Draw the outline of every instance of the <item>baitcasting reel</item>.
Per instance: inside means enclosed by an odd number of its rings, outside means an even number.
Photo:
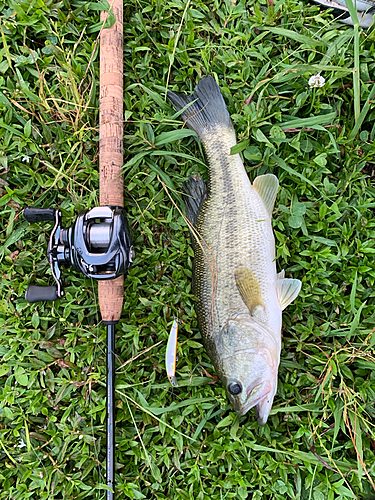
[[[51,267],[52,274],[58,286],[43,286],[29,285],[25,298],[31,303],[42,301],[53,301],[62,297],[64,293],[62,289],[61,272],[61,265],[70,265],[88,277],[100,280],[114,279],[125,273],[134,257],[134,252],[131,244],[130,233],[124,210],[118,207],[102,206],[81,212],[74,223],[69,228],[62,228],[61,223],[62,215],[60,211],[52,208],[43,209],[28,207],[23,212],[25,219],[30,223],[46,221],[54,221],[55,225],[50,236],[47,253],[47,257]]]

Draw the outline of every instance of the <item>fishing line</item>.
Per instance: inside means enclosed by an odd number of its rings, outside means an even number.
[[[170,57],[170,62],[168,70],[167,81],[166,81],[165,102],[167,98],[167,93],[170,77],[171,70],[174,60],[176,50],[179,39],[181,33],[182,25],[184,21],[185,17],[186,14],[190,4],[190,0],[188,0],[185,7],[181,20],[179,27],[177,31],[175,42],[174,46],[173,51]]]
[[[149,467],[151,467],[151,464],[149,456],[146,448],[140,434],[137,426],[132,412],[129,403],[127,399],[125,400],[134,426],[141,443],[143,450],[144,450],[146,462]],[[150,456],[153,458],[151,454]]]
[[[196,231],[194,227],[188,219],[183,213],[173,199],[170,194],[168,188],[160,178],[158,174],[157,178],[162,185],[173,204],[183,218],[188,227],[196,240],[205,257],[210,269],[211,278],[212,282],[212,286],[211,313],[211,317],[208,323],[207,328],[207,334],[209,330],[209,327],[213,324],[215,295],[216,295],[218,274],[217,262],[216,257],[213,251],[210,247],[205,241],[203,237]],[[213,258],[213,262],[211,262],[203,245],[205,245]],[[201,244],[200,238],[203,242]]]
[[[148,352],[152,349],[164,342],[164,340],[162,340],[155,344],[154,344],[151,346],[138,353],[137,355],[133,357],[133,356],[122,364],[121,366],[116,369],[116,372],[120,372],[121,368],[122,368],[131,363],[138,358],[144,354]]]
[[[181,432],[176,429],[170,425],[166,422],[163,421],[159,418],[153,413],[151,411],[144,407],[126,394],[117,389],[116,388],[116,392],[128,400],[135,406],[143,412],[147,413],[149,415],[163,425],[164,425],[172,430],[177,433],[186,438],[196,442],[197,440],[188,435]],[[101,385],[105,385],[103,384],[101,383]]]
[[[175,207],[183,218],[188,227],[192,233],[198,244],[205,256],[210,268],[211,276],[213,283],[213,292],[215,295],[216,289],[214,285],[217,279],[217,272],[215,273],[215,269],[217,269],[217,264],[215,256],[213,252],[210,247],[196,230],[187,217],[183,213],[173,199],[170,194],[168,188],[160,178],[159,175],[157,177],[160,183],[162,184],[165,191]],[[214,262],[212,264],[209,259],[207,254],[201,242],[201,240],[210,252]]]

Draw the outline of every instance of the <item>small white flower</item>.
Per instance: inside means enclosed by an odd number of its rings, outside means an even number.
[[[324,86],[325,84],[325,78],[323,77],[318,73],[319,74],[311,76],[308,83],[311,89],[312,88],[317,87],[319,88]]]
[[[30,157],[26,156],[23,156],[22,159],[23,162],[25,162],[29,163],[30,161]]]
[[[21,439],[18,445],[17,446],[18,448],[22,448],[27,446],[23,439],[21,437]]]

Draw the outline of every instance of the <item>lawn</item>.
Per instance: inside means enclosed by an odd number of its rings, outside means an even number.
[[[117,333],[117,499],[304,500],[369,499],[374,492],[375,472],[375,313],[375,183],[375,104],[375,33],[335,23],[331,14],[305,2],[294,0],[164,0],[130,0],[124,5],[125,201],[137,256],[126,278],[124,309]],[[107,3],[76,0],[0,0],[0,203],[1,207],[0,260],[0,500],[105,498],[105,329],[100,322],[96,283],[67,268],[63,275],[66,297],[54,303],[28,304],[24,297],[28,284],[54,284],[45,255],[51,224],[26,224],[21,213],[26,206],[59,207],[68,226],[79,211],[98,205],[99,12]],[[281,184],[274,212],[278,270],[303,281],[300,296],[285,310],[279,386],[271,415],[264,428],[257,425],[254,409],[240,418],[230,409],[223,386],[203,373],[215,375],[198,330],[191,287],[193,254],[181,196],[181,183],[194,172],[206,177],[205,159],[192,134],[179,133],[182,123],[166,100],[166,89],[191,92],[200,77],[210,74],[216,78],[225,97],[250,179],[267,172],[277,175]],[[177,372],[179,387],[171,389],[164,367],[164,353],[174,315],[180,318]],[[322,88],[310,88],[308,80],[319,73],[326,81]]]

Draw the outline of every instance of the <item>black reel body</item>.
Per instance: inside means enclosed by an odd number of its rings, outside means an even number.
[[[131,243],[130,233],[124,210],[118,207],[102,206],[81,212],[74,223],[69,228],[63,228],[61,224],[62,215],[59,210],[53,209],[26,208],[23,213],[26,220],[30,222],[54,221],[55,225],[50,236],[47,253],[52,273],[57,285],[52,287],[30,285],[27,291],[26,298],[29,302],[35,302],[47,300],[55,300],[63,296],[61,273],[61,265],[72,266],[86,276],[94,279],[103,280],[113,279],[125,273],[133,259],[134,255]]]

